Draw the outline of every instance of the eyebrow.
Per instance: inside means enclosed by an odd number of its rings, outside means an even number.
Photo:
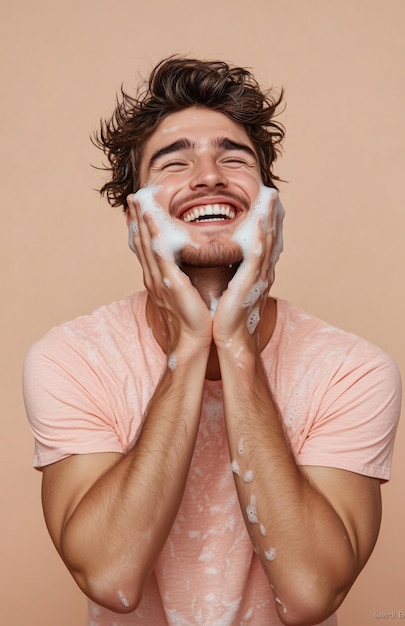
[[[214,141],[214,145],[219,148],[227,150],[235,150],[244,152],[256,160],[257,160],[257,156],[254,150],[244,143],[239,143],[232,140],[226,137],[224,137]]]
[[[176,152],[182,150],[191,149],[194,147],[194,143],[190,140],[185,138],[186,139],[181,139],[174,142],[168,145],[163,147],[155,152],[151,157],[149,163],[149,168],[161,157],[171,153]]]
[[[195,147],[196,143],[187,138],[182,138],[156,151],[151,157],[149,163],[149,169],[161,157],[178,151],[196,148]],[[236,142],[226,137],[216,139],[212,141],[214,147],[229,150],[235,150],[244,152],[256,160],[257,160],[257,156],[253,149],[246,144]]]

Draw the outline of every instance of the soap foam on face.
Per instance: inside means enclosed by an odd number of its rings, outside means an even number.
[[[285,214],[284,209],[280,201],[277,190],[261,185],[259,194],[252,208],[248,213],[242,224],[238,227],[232,238],[232,240],[237,242],[242,250],[244,258],[256,252],[252,248],[252,242],[255,236],[257,218],[263,217],[263,227],[265,232],[273,232],[272,250],[270,260],[270,270],[269,281],[274,282],[274,268],[283,249],[283,238],[282,225]],[[275,198],[272,220],[271,225],[269,222],[269,211],[270,203]],[[262,252],[259,249],[256,254]]]
[[[273,236],[268,280],[258,279],[249,292],[242,303],[242,308],[252,308],[247,323],[249,333],[253,334],[260,320],[259,308],[255,306],[274,280],[275,272],[275,265],[283,249],[283,242],[282,225],[285,212],[275,189],[261,185],[259,194],[253,206],[235,232],[232,238],[241,248],[243,255],[243,260],[233,279],[229,282],[228,289],[232,291],[236,298],[247,269],[246,260],[253,255],[259,255],[263,252],[261,244],[257,249],[253,249],[253,243],[257,237],[257,221],[261,217],[264,233],[272,232]],[[269,219],[270,205],[274,199],[272,219]]]
[[[152,250],[161,257],[167,259],[172,259],[177,257],[179,253],[185,245],[191,245],[196,247],[185,230],[175,223],[173,219],[166,213],[156,201],[155,196],[160,187],[150,185],[140,189],[134,194],[133,199],[139,203],[142,217],[146,211],[151,214],[159,230],[159,234],[152,239]],[[129,244],[132,250],[136,252],[133,242],[133,236],[139,232],[139,227],[136,221],[132,220],[130,225],[129,234]]]
[[[263,230],[273,234],[272,247],[268,280],[258,279],[245,298],[242,304],[243,308],[252,308],[247,322],[249,333],[253,334],[260,320],[259,308],[254,306],[268,289],[270,283],[274,282],[275,266],[283,249],[283,242],[282,225],[285,213],[284,209],[279,199],[278,193],[275,189],[261,185],[259,194],[253,206],[237,229],[232,238],[240,247],[245,261],[252,254],[258,255],[262,253],[261,245],[256,249],[252,249],[252,244],[256,237],[258,218],[262,218]],[[184,246],[189,245],[198,247],[190,238],[187,232],[172,219],[160,206],[154,197],[160,187],[149,185],[137,191],[134,195],[134,200],[138,201],[142,216],[147,212],[151,214],[159,230],[158,235],[153,238],[151,244],[153,251],[161,257],[167,259],[176,259]],[[245,267],[243,262],[228,286],[236,295]],[[136,254],[136,249],[133,242],[133,236],[139,234],[139,226],[136,220],[131,220],[129,230],[129,245]],[[211,298],[210,313],[213,317],[219,300]],[[269,218],[270,204],[274,199],[274,206],[271,222]]]

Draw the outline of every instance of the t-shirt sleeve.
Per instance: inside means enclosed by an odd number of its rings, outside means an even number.
[[[400,413],[401,401],[401,380],[399,371],[394,361],[382,351],[376,349],[364,358],[345,359],[334,375],[322,397],[314,419],[310,422],[297,458],[298,463],[304,465],[315,465],[340,468],[387,481],[390,476],[395,434]]]
[[[100,452],[123,452],[126,444],[121,440],[113,398],[113,389],[106,389],[97,370],[92,364],[90,359],[80,351],[76,345],[61,333],[58,329],[54,329],[32,347],[26,357],[23,370],[23,391],[26,411],[30,426],[35,438],[34,467],[39,468],[55,462],[73,454],[82,454]]]

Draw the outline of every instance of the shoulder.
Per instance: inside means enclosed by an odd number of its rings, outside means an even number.
[[[93,312],[62,323],[54,327],[32,345],[25,358],[25,368],[39,359],[46,357],[63,357],[73,352],[76,356],[85,355],[90,359],[95,350],[111,352],[121,342],[125,346],[125,337],[136,334],[137,327],[142,326],[143,316],[134,314],[135,309],[141,310],[145,300],[144,292],[140,292],[122,300],[116,301],[98,308]]]
[[[315,360],[324,359],[325,368],[329,363],[335,366],[337,362],[347,363],[352,362],[364,362],[369,363],[373,361],[383,364],[395,371],[399,370],[393,359],[382,348],[355,334],[332,325],[284,300],[277,300],[278,311],[277,318],[279,341],[285,345],[290,344],[300,348],[302,357],[309,357]]]
[[[61,324],[53,328],[31,346],[25,357],[23,365],[23,391],[25,397],[38,398],[40,388],[48,389],[55,388],[71,393],[71,386],[78,392],[83,386],[85,380],[87,388],[92,384],[98,389],[113,381],[119,387],[128,376],[128,372],[141,369],[149,349],[149,334],[146,330],[146,318],[142,310],[142,304],[145,300],[142,292],[123,300],[114,302],[99,308],[92,313]]]
[[[384,350],[363,338],[329,324],[285,301],[278,301],[279,320],[278,336],[273,351],[272,375],[279,390],[279,402],[285,422],[301,464],[334,467],[385,480],[389,479],[394,438],[401,408],[401,377],[396,363]]]
[[[151,385],[140,384],[138,379],[145,370],[145,362],[149,344],[143,345],[141,340],[142,334],[148,338],[140,320],[135,317],[138,307],[141,312],[142,295],[136,296],[101,307],[92,313],[54,327],[31,347],[24,361],[23,376],[23,395],[27,416],[36,440],[35,465],[42,466],[73,454],[83,454],[89,452],[120,452],[128,446],[135,435],[142,409],[141,405]]]
[[[362,406],[362,411],[371,414],[382,412],[388,407],[390,418],[395,424],[398,420],[401,401],[402,385],[399,369],[393,358],[380,347],[354,334],[333,326],[285,301],[278,301],[278,316],[273,347],[268,353],[272,359],[271,367],[274,371],[273,377],[282,382],[281,387],[287,390],[287,401],[296,394],[307,398],[318,417],[322,413],[329,415]]]

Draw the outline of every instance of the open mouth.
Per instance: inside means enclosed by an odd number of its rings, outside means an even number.
[[[208,204],[192,208],[186,211],[181,215],[180,219],[187,223],[195,223],[232,220],[236,215],[236,210],[231,205],[223,204]]]

